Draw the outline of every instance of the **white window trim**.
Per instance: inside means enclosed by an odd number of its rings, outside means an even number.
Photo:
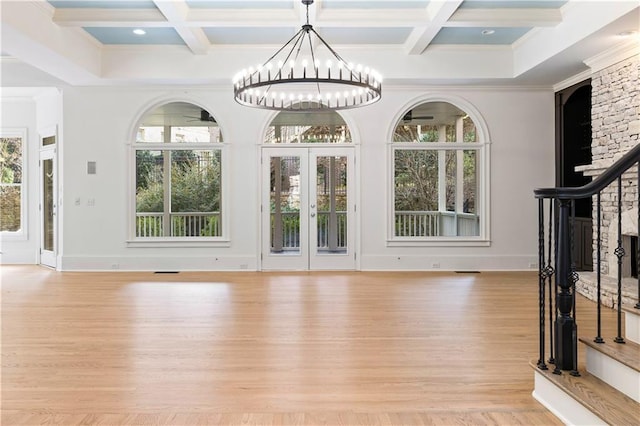
[[[171,144],[165,143],[134,142],[129,145],[130,149],[128,154],[129,164],[129,182],[128,186],[129,198],[129,214],[127,215],[128,229],[127,247],[136,248],[144,247],[148,248],[161,247],[169,248],[182,247],[231,247],[231,242],[229,236],[230,222],[228,193],[229,195],[229,182],[227,169],[228,143],[175,143]],[[135,237],[136,197],[136,168],[135,153],[139,150],[221,150],[221,206],[220,213],[222,220],[220,237]]]
[[[479,112],[471,104],[464,100],[447,94],[426,96],[419,97],[406,104],[394,118],[388,137],[387,166],[387,234],[386,247],[482,247],[491,245],[490,230],[490,148],[491,144],[488,129],[485,121]],[[462,149],[478,151],[478,164],[479,168],[478,179],[477,213],[480,217],[479,226],[480,236],[440,237],[401,237],[395,236],[395,169],[394,152],[398,149],[434,150],[447,149]],[[474,122],[478,138],[478,142],[393,142],[393,135],[400,120],[406,112],[421,104],[431,102],[447,102],[466,112]]]
[[[28,199],[27,195],[28,171],[28,152],[29,144],[27,139],[28,133],[27,128],[0,128],[0,137],[5,138],[11,138],[20,137],[22,140],[22,181],[20,185],[21,191],[21,229],[18,231],[0,231],[0,238],[4,241],[23,241],[28,239]]]

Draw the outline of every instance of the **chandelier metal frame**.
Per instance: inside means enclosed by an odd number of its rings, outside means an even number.
[[[376,71],[364,66],[346,62],[313,28],[309,23],[309,5],[313,4],[313,0],[301,0],[306,7],[306,23],[291,39],[266,61],[255,68],[251,67],[236,74],[233,80],[235,100],[242,105],[272,110],[287,111],[302,111],[339,110],[355,108],[372,104],[381,98],[382,84],[382,76]],[[317,55],[318,47],[326,47],[331,57],[322,64]],[[319,40],[314,49],[313,35]]]

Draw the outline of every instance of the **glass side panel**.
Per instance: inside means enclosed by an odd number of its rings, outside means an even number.
[[[164,192],[164,156],[163,151],[139,150],[136,153],[136,237],[160,237],[164,235],[163,230]]]
[[[299,156],[285,156],[281,157],[270,157],[270,205],[271,219],[270,252],[274,254],[300,254],[300,170],[301,164]]]
[[[55,212],[54,205],[54,178],[53,159],[46,159],[42,161],[42,171],[43,205],[43,249],[49,251],[54,251],[54,216]]]
[[[462,212],[458,216],[458,221],[457,236],[480,236],[480,224],[476,201],[478,196],[478,152],[474,150],[465,150],[463,153],[463,201]]]
[[[443,151],[445,156],[446,184],[446,203],[445,207],[446,211],[456,211],[456,184],[457,174],[456,172],[457,152],[452,150]]]
[[[348,158],[344,156],[323,156],[317,158],[316,166],[317,202],[317,249],[319,254],[334,253],[347,253],[347,194]]]

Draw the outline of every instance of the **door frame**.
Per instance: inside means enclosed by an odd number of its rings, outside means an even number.
[[[260,163],[258,209],[259,234],[258,257],[259,270],[359,270],[359,252],[360,216],[357,208],[359,190],[358,167],[357,156],[359,147],[355,145],[321,144],[298,144],[294,145],[260,145],[258,158]],[[316,157],[330,156],[346,156],[349,160],[350,175],[347,187],[348,209],[352,209],[348,218],[348,237],[347,252],[342,260],[349,257],[350,261],[338,262],[343,264],[335,268],[336,255],[320,255],[314,254],[311,244],[316,238],[310,238],[312,221],[310,219],[309,200],[311,190],[301,191],[300,228],[307,230],[308,237],[304,246],[301,244],[297,267],[287,267],[287,255],[281,256],[282,261],[272,262],[279,257],[274,255],[269,262],[265,262],[265,258],[270,255],[270,220],[265,219],[270,216],[269,194],[270,190],[270,166],[269,157],[278,156],[298,156],[305,165],[301,165],[301,182],[310,183],[311,175],[317,171],[310,168],[312,155]],[[272,263],[267,268],[264,263]]]
[[[57,269],[58,264],[57,260],[59,245],[59,222],[58,177],[58,164],[57,147],[58,143],[57,126],[40,131],[39,144],[38,166],[39,171],[38,176],[39,181],[38,185],[39,227],[39,264],[45,266]],[[52,185],[53,215],[53,219],[52,223],[53,229],[53,251],[45,250],[45,204],[44,172],[43,161],[52,160],[53,181]],[[45,139],[49,139],[53,138],[53,143],[45,146]]]

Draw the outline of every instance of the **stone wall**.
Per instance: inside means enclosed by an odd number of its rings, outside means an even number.
[[[587,174],[596,176],[640,142],[640,58],[636,55],[593,74],[592,79],[592,163]],[[603,275],[615,275],[618,267],[611,263],[616,257],[612,253],[617,245],[617,183],[613,183],[601,193],[602,209],[602,261],[601,271]],[[638,208],[638,192],[637,173],[635,169],[623,177],[623,213]],[[637,235],[637,215],[634,221],[623,221],[626,235]],[[596,254],[596,204],[594,196],[594,251],[594,266]]]

